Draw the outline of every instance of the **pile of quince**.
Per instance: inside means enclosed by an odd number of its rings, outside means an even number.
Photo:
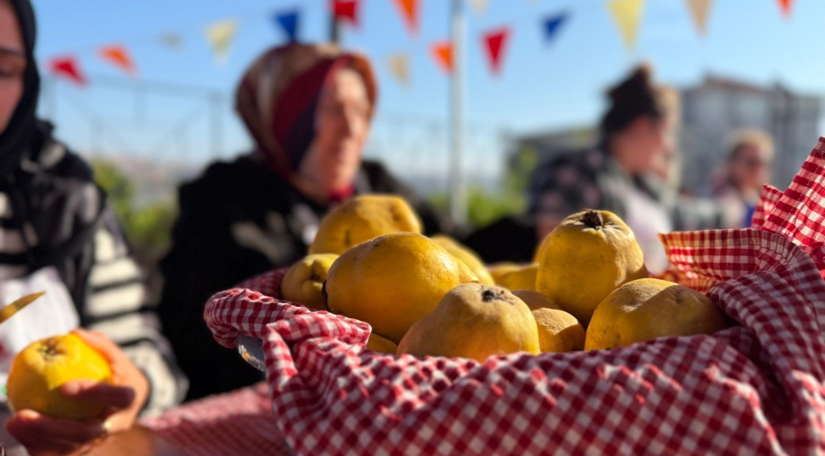
[[[423,237],[418,216],[402,198],[391,195],[366,195],[353,198],[330,212],[322,221],[308,255],[289,269],[281,285],[281,297],[317,310],[325,310],[368,322],[373,331],[366,346],[377,352],[433,356],[464,357],[484,361],[488,356],[518,352],[538,353],[615,348],[660,337],[713,333],[726,327],[725,318],[708,297],[684,286],[648,277],[642,253],[630,228],[616,215],[606,211],[589,210],[569,216],[544,239],[537,250],[534,263],[527,265],[505,264],[485,265],[475,253],[448,236]]]

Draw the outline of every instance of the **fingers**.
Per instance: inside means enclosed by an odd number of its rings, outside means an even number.
[[[7,431],[29,450],[50,451],[61,453],[69,453],[105,435],[106,429],[103,421],[99,420],[80,421],[53,419],[30,410],[22,410],[9,420],[6,424]]]
[[[72,331],[72,332],[97,351],[111,364],[114,363],[124,356],[118,346],[108,338],[101,333],[89,331],[79,328]]]
[[[125,386],[118,386],[103,382],[99,382],[91,380],[83,380],[79,379],[68,382],[61,386],[60,390],[63,395],[110,408],[115,411],[127,408],[132,404],[135,398],[135,392],[133,388]]]

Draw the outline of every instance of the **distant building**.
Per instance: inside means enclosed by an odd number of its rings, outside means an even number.
[[[815,144],[821,133],[819,129],[821,109],[819,97],[793,93],[778,84],[771,87],[762,87],[734,80],[708,76],[699,85],[682,90],[683,128],[680,140],[682,153],[682,187],[702,195],[708,187],[711,176],[720,169],[726,159],[725,141],[734,130],[745,127],[762,129],[774,137],[777,150],[772,184],[783,189],[788,185]],[[540,163],[566,151],[581,149],[596,145],[598,133],[591,125],[535,134],[524,135],[514,138],[509,163],[511,170],[525,161],[520,158],[525,154],[535,155],[533,162]]]
[[[777,150],[772,184],[783,189],[788,185],[815,144],[820,134],[820,98],[813,96],[793,93],[779,84],[769,87],[761,87],[733,80],[709,76],[699,85],[682,91],[684,129],[682,137],[684,164],[684,186],[695,189],[707,188],[709,175],[726,159],[725,141],[733,130],[745,127],[762,129],[774,137]]]

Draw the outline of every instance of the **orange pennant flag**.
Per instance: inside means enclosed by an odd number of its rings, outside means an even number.
[[[99,50],[99,57],[126,72],[130,75],[135,75],[136,71],[136,67],[127,49],[120,45],[103,46]]]
[[[397,6],[406,23],[409,30],[413,34],[417,33],[418,27],[418,22],[419,0],[394,0]]]
[[[704,34],[706,30],[708,17],[711,6],[712,0],[687,0],[688,6],[697,28],[700,34]]]
[[[431,50],[436,59],[436,61],[442,69],[448,73],[452,73],[453,69],[453,56],[452,43],[448,41],[432,44]]]
[[[792,0],[779,0],[780,7],[782,10],[783,15],[786,17],[790,17],[792,5]]]

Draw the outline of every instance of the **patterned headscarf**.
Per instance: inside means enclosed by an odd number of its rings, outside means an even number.
[[[376,99],[376,85],[374,73],[368,60],[360,54],[343,52],[335,45],[310,45],[294,43],[269,49],[254,61],[241,80],[236,93],[236,109],[257,145],[257,151],[276,173],[288,179],[293,177],[315,136],[315,113],[322,89],[336,71],[342,68],[351,68],[361,75],[365,83],[370,104],[374,107]]]

